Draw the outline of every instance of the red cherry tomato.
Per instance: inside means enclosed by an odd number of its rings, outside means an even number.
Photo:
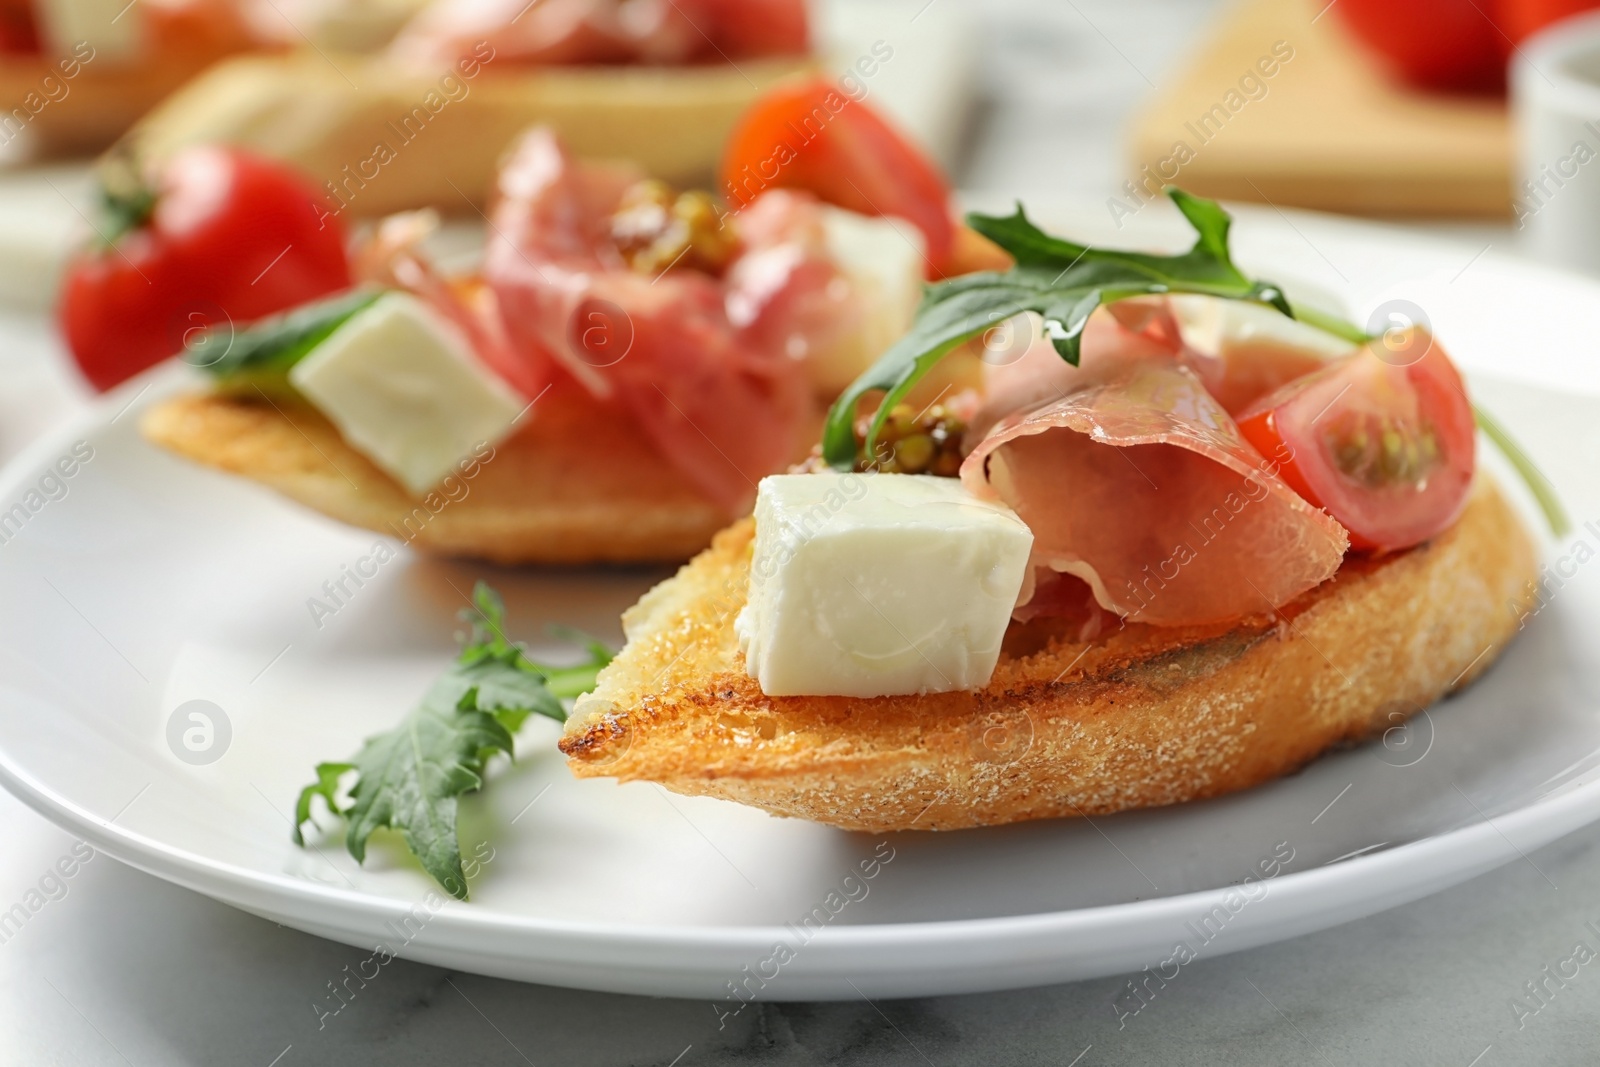
[[[107,202],[112,214],[121,213],[120,231],[82,250],[68,265],[58,311],[60,324],[79,367],[96,389],[105,390],[182,349],[187,339],[214,323],[244,324],[351,285],[343,227],[323,210],[317,191],[305,178],[284,165],[231,148],[204,146],[178,152],[160,171],[148,192],[124,192]]]
[[[1489,0],[1338,0],[1331,8],[1362,41],[1381,56],[1399,79],[1418,88],[1448,91],[1499,92],[1504,90],[1506,61],[1511,44],[1494,21],[1501,13]]]
[[[935,166],[874,111],[846,94],[840,83],[818,77],[783,84],[761,98],[740,118],[725,148],[720,175],[722,190],[730,201],[741,207],[768,188],[787,187],[808,190],[827,202],[862,214],[905,218],[921,231],[926,241],[930,278],[944,274],[950,264],[955,235],[948,184]]]
[[[1465,506],[1475,466],[1475,426],[1471,406],[1456,368],[1429,335],[1414,329],[1385,336],[1357,354],[1286,385],[1240,415],[1241,432],[1306,500],[1328,511],[1349,531],[1354,549],[1398,550],[1420,543],[1448,528]]]

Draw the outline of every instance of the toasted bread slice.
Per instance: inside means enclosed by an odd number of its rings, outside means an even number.
[[[77,57],[87,55],[89,59],[8,53],[0,64],[0,145],[8,147],[18,135],[40,157],[54,158],[89,155],[108,148],[154,106],[222,56],[217,48],[165,50],[158,56],[127,62],[97,55],[84,41],[75,45]]]
[[[473,217],[488,204],[499,158],[516,136],[532,125],[549,124],[579,158],[631,159],[653,175],[681,185],[708,180],[735,120],[759,94],[783,77],[810,68],[815,61],[807,57],[672,67],[618,66],[520,68],[506,61],[488,62],[471,77],[418,73],[379,57],[305,52],[237,57],[216,65],[155,108],[130,134],[142,158],[159,159],[187,145],[208,142],[234,143],[293,163],[325,188],[328,213],[371,217],[423,206]]]
[[[1132,624],[1086,644],[1051,632],[1049,624],[1013,625],[990,685],[979,691],[878,698],[766,697],[745,671],[732,621],[744,602],[754,524],[741,521],[623,616],[628,646],[601,674],[595,693],[579,701],[560,744],[576,776],[652,780],[680,793],[719,797],[852,830],[950,829],[1163,805],[1240,790],[1292,771],[1330,747],[1380,733],[1483,672],[1516,631],[1536,570],[1536,552],[1522,524],[1488,476],[1481,476],[1457,525],[1430,543],[1379,560],[1351,557],[1334,578],[1274,614],[1209,628],[1162,628]]]
[[[157,405],[146,414],[140,427],[148,439],[199,463],[251,478],[333,518],[405,540],[421,551],[511,563],[679,562],[705,547],[729,517],[697,491],[616,408],[601,405],[577,389],[553,391],[538,401],[534,416],[470,476],[455,476],[419,499],[350,447],[327,419],[304,402],[205,395],[182,396]]]

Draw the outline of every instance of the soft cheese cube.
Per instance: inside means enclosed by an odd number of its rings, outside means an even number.
[[[435,485],[478,446],[501,441],[527,405],[525,400],[478,360],[466,338],[411,294],[388,293],[349,319],[290,371],[290,382],[331,420],[350,444],[411,491],[420,494]]]
[[[1028,527],[1005,505],[975,498],[955,479],[916,475],[831,473],[767,476],[759,485],[755,513],[756,529],[748,601],[735,623],[748,670],[768,696],[837,695],[860,697],[952,691],[985,686],[994,670],[1006,626],[1021,588],[1034,537]]]
[[[909,329],[922,295],[925,262],[924,240],[920,231],[904,220],[870,217],[824,204],[822,218],[827,254],[856,293],[861,316],[855,327],[836,344],[811,352],[810,373],[813,382],[822,392],[835,393],[841,391]]]

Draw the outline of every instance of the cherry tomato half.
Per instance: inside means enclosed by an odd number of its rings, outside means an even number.
[[[95,388],[105,390],[176,352],[201,329],[219,322],[240,326],[350,285],[343,227],[321,207],[321,198],[308,180],[286,166],[231,148],[203,146],[181,151],[169,160],[150,185],[107,193],[108,226],[101,229],[107,238],[80,251],[68,265],[58,310],[59,322],[80,369]]]
[[[1475,466],[1475,426],[1471,406],[1456,368],[1431,336],[1414,328],[1373,342],[1356,354],[1284,386],[1240,415],[1237,421],[1245,437],[1278,468],[1281,476],[1309,502],[1325,509],[1349,531],[1354,549],[1399,550],[1432,538],[1453,523],[1465,505]]]
[[[955,238],[948,184],[935,166],[879,115],[828,78],[818,77],[782,84],[758,100],[739,120],[726,145],[720,171],[721,193],[740,207],[770,187],[807,189],[825,201],[865,215],[902,217],[918,227],[926,241],[930,277],[942,276],[949,265]]]

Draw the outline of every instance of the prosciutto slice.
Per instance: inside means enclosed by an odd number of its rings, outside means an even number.
[[[1098,309],[1089,318],[1081,348],[1080,366],[1073,367],[1060,358],[1036,328],[1020,359],[986,365],[984,375],[986,402],[972,427],[979,435],[1004,415],[1060,397],[1125,370],[1131,363],[1156,358],[1170,359],[1192,370],[1227,413],[1236,414],[1283,385],[1354,351],[1356,347],[1261,305],[1187,294],[1178,296],[1129,298]]]
[[[1181,350],[1179,343],[1163,329],[1168,320],[1142,311],[1135,317],[1121,311],[1115,316],[1112,311],[1121,304],[1098,308],[1088,319],[1080,349],[1080,361],[1077,366],[1067,363],[1037,328],[1037,322],[1029,317],[1030,340],[1016,359],[986,355],[983,376],[984,402],[968,426],[968,447],[978,443],[993,425],[1013,413],[1059,399],[1123,371],[1136,362],[1159,359],[1178,360]]]
[[[442,68],[474,53],[482,61],[553,65],[642,63],[677,64],[803,53],[808,43],[807,11],[803,0],[537,0],[433,0],[397,35],[390,52],[400,61]]]
[[[1088,583],[1098,604],[1130,620],[1160,625],[1202,624],[1271,611],[1335,574],[1343,558],[1349,537],[1336,521],[1298,496],[1277,474],[1277,467],[1244,441],[1232,419],[1191,370],[1172,360],[1138,360],[1034,407],[1021,409],[995,423],[965,459],[960,477],[975,493],[1005,500],[1034,531],[1034,568],[1077,576]]]
[[[538,129],[524,136],[501,171],[484,270],[520,365],[506,377],[532,398],[549,382],[569,376],[599,399],[619,405],[644,428],[667,459],[732,516],[747,508],[760,477],[781,469],[801,451],[815,414],[801,346],[765,310],[795,304],[795,287],[828,287],[832,270],[820,271],[802,250],[760,275],[760,285],[744,285],[738,259],[724,279],[686,268],[647,276],[628,267],[609,236],[610,216],[638,171],[576,164],[549,130]],[[760,242],[745,242],[744,258],[764,252]]]

